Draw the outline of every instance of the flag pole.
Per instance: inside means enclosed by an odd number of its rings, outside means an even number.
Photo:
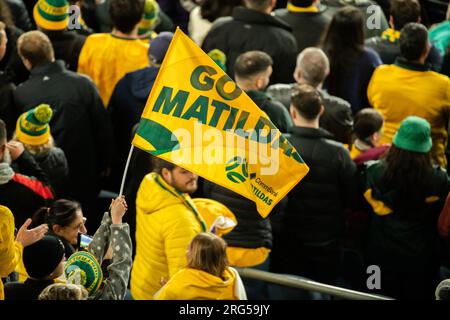
[[[125,167],[121,183],[120,189],[119,196],[122,196],[126,177],[128,170],[129,164],[131,159],[132,153],[134,149],[134,145],[131,145],[129,153]]]

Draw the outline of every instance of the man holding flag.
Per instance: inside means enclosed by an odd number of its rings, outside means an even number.
[[[146,176],[142,182],[136,200],[137,221],[136,240],[137,244],[136,253],[131,276],[131,293],[134,299],[151,299],[169,277],[186,265],[185,256],[187,247],[190,242],[198,233],[206,231],[206,225],[188,194],[197,191],[197,182],[198,176],[186,170],[159,158],[153,157],[154,172]]]
[[[268,117],[197,45],[178,29],[175,34],[154,84],[141,119],[140,125],[133,141],[133,145],[171,163],[176,164],[179,168],[200,176],[237,193],[253,201],[260,215],[265,218],[279,201],[306,175],[309,170],[297,151],[278,130]],[[139,232],[144,233],[139,224],[139,207],[141,190],[137,200],[137,253],[131,280],[131,291],[134,298],[147,299],[153,295],[157,285],[140,285],[135,276],[145,267],[138,264],[145,252],[140,252]],[[187,207],[191,206],[190,198],[182,197],[174,184],[170,189],[170,179],[154,180],[157,185],[151,190],[166,189]],[[193,233],[202,231],[202,216],[195,214],[194,206],[191,210],[194,214],[197,225],[189,225]],[[142,190],[147,181],[148,175],[140,186]],[[145,233],[160,232],[147,228]],[[147,270],[150,275],[155,270]],[[145,243],[150,248],[152,243]]]

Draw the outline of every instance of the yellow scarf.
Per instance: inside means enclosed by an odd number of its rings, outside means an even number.
[[[390,28],[388,28],[382,33],[381,37],[383,40],[387,40],[391,42],[395,42],[399,40],[400,36],[400,31],[395,30]]]

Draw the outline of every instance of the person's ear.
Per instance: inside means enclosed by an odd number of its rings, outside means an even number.
[[[264,90],[265,82],[264,76],[265,75],[261,74],[257,76],[255,80],[256,87],[258,91],[260,91]]]
[[[372,134],[371,138],[372,144],[376,146],[379,142],[381,137],[381,132],[376,132]]]
[[[271,11],[275,8],[277,0],[272,0],[271,3]]]
[[[290,107],[290,114],[292,119],[295,120],[298,118],[297,111],[296,111],[294,106],[292,104]]]
[[[170,183],[171,179],[171,171],[166,168],[163,168],[161,171],[161,175],[164,179],[166,182]]]
[[[27,59],[21,56],[20,57],[24,65],[28,71],[31,71],[33,67],[30,61]]]
[[[56,224],[52,226],[52,230],[56,235],[60,235],[62,230],[62,227],[60,225]]]
[[[422,57],[420,57],[424,60],[426,60],[426,58],[427,58],[429,54],[431,49],[431,45],[429,41],[427,39],[427,43],[422,54]]]
[[[395,29],[394,24],[394,19],[392,15],[390,15],[389,18],[389,25],[391,29]]]
[[[293,74],[293,76],[296,82],[299,83],[301,78],[301,73],[300,71],[296,69]]]
[[[325,111],[325,109],[323,105],[321,105],[320,112],[319,113],[319,117],[322,116]]]

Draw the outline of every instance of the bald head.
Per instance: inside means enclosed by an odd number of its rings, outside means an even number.
[[[296,68],[294,73],[294,77],[298,83],[305,83],[310,85],[316,88],[323,83],[329,72],[329,61],[325,53],[319,48],[310,47],[306,48],[298,55]]]

